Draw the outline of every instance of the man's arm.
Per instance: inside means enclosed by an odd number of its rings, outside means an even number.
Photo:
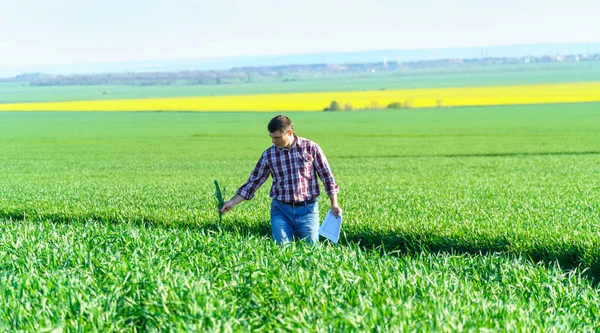
[[[266,151],[261,157],[257,163],[248,180],[243,186],[239,188],[235,196],[231,199],[223,204],[222,208],[219,210],[223,213],[226,213],[232,209],[236,205],[245,200],[249,200],[253,198],[255,193],[258,189],[268,178],[270,174],[270,170],[267,162]]]
[[[339,186],[337,185],[334,177],[328,162],[321,148],[317,144],[315,155],[315,161],[314,165],[318,175],[324,185],[325,190],[330,199],[331,208],[331,212],[336,216],[340,216],[342,214],[342,210],[339,206],[337,198],[337,194],[339,191]]]

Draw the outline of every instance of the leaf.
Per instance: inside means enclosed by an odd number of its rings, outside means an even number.
[[[223,195],[217,180],[214,180],[214,182],[216,189],[215,194],[217,206],[219,214],[219,224],[221,224],[222,220],[222,213],[220,210],[224,204]]]

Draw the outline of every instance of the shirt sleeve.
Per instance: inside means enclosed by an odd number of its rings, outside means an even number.
[[[251,200],[258,189],[268,178],[271,172],[267,162],[266,151],[261,156],[256,165],[254,169],[251,173],[247,182],[238,189],[237,194],[241,196],[246,200]]]
[[[316,169],[318,175],[324,185],[325,192],[329,195],[339,193],[339,186],[337,185],[334,177],[328,162],[320,146],[315,145],[315,161],[314,165]]]

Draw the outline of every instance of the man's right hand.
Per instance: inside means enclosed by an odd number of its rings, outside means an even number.
[[[220,212],[224,214],[230,211],[235,205],[235,203],[230,200],[231,201],[224,202],[222,208],[221,206]]]
[[[223,203],[223,205],[219,211],[224,214],[225,213],[229,212],[234,206],[245,200],[244,198],[239,195],[236,194],[232,199],[228,201]]]

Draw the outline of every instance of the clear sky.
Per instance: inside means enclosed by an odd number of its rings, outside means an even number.
[[[247,55],[270,55],[313,52],[435,48],[539,43],[600,42],[600,0],[565,1],[561,0],[199,0],[0,0],[0,67],[14,68],[38,65],[87,63],[92,62],[157,60],[162,59],[207,58]]]

